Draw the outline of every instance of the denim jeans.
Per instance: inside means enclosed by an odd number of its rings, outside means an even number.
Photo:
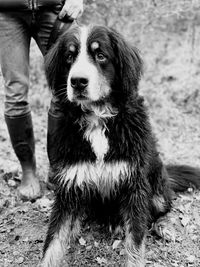
[[[17,12],[8,12],[0,13],[0,60],[3,76],[5,83],[5,115],[10,116],[20,116],[30,112],[30,107],[28,101],[29,79],[29,62],[30,42],[31,38],[34,38],[42,54],[44,55],[47,49],[48,42],[53,25],[60,10],[60,6],[53,9],[33,11]],[[53,99],[51,106],[55,103],[56,105],[56,100]],[[60,108],[53,107],[51,108],[55,111]]]

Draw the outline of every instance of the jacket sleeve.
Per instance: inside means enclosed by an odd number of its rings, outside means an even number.
[[[0,0],[0,12],[3,11],[17,11],[22,10],[20,11],[27,10],[32,10],[44,7],[62,6],[64,4],[65,0]]]

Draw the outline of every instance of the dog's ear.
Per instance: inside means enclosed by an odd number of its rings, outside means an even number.
[[[45,57],[44,63],[47,81],[49,86],[52,90],[55,90],[57,86],[60,82],[60,79],[63,72],[63,58],[61,54],[62,54],[62,48],[63,44],[62,43],[62,39],[60,38],[53,46],[48,52]]]
[[[123,90],[126,95],[130,95],[130,93],[132,93],[137,92],[138,86],[139,81],[143,72],[143,63],[138,50],[137,48],[133,47],[127,43],[121,35],[114,30],[111,30],[110,35],[110,37],[116,59],[116,65],[119,77],[119,81],[121,86]]]

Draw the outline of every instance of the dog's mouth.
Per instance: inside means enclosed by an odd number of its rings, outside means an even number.
[[[83,93],[77,93],[73,95],[72,102],[73,102],[78,105],[81,104],[86,105],[91,102],[91,101],[87,94]]]
[[[78,100],[88,100],[88,97],[84,95],[80,94],[81,95],[77,95],[75,98]]]
[[[77,94],[74,96],[74,101],[86,101],[90,99],[85,95],[86,94],[81,93]]]

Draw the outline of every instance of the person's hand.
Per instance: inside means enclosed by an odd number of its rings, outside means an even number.
[[[64,5],[60,13],[59,14],[59,18],[62,19],[67,15],[69,18],[73,19],[77,19],[83,12],[83,0],[66,0]]]

